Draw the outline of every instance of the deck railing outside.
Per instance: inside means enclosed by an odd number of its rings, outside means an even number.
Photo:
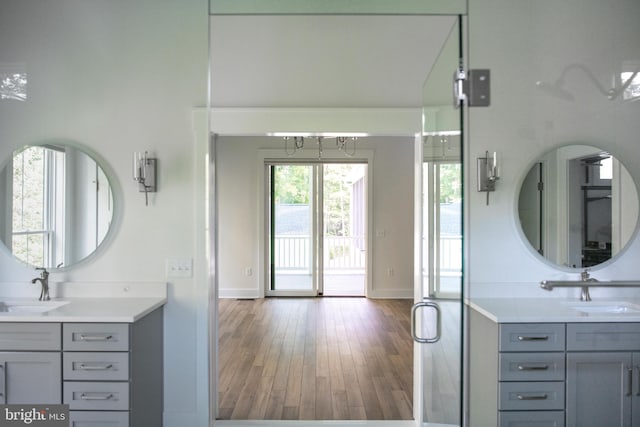
[[[324,268],[327,270],[364,270],[366,263],[366,253],[365,249],[366,245],[364,237],[360,236],[353,237],[333,236],[325,236],[324,241]],[[274,252],[276,268],[280,270],[309,270],[311,263],[311,242],[309,236],[296,236],[289,235],[285,236],[276,236]]]
[[[325,236],[324,241],[324,268],[330,270],[355,270],[364,269],[366,264],[366,245],[364,237]],[[309,270],[311,263],[311,242],[309,236],[291,236],[276,236],[275,243],[275,265],[278,270]],[[440,235],[440,273],[445,274],[460,274],[462,267],[462,241],[461,236],[444,236]]]

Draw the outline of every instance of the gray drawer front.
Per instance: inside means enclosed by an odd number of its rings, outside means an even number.
[[[99,412],[89,411],[70,411],[70,427],[129,427],[129,412],[111,412],[103,411]]]
[[[539,352],[561,351],[565,350],[565,324],[542,323],[538,324],[500,324],[500,336],[499,351],[512,351],[516,352],[523,351],[541,351]]]
[[[564,382],[501,382],[499,385],[499,410],[564,410],[565,400]]]
[[[129,381],[129,353],[125,352],[65,352],[63,355],[63,378],[66,380],[96,380]]]
[[[565,427],[565,415],[564,411],[519,411],[517,412],[500,412],[499,425],[501,427]]]
[[[640,323],[577,323],[567,325],[567,351],[583,351],[614,350],[637,351],[640,347]]]
[[[61,330],[60,323],[46,323],[42,322],[34,323],[3,323],[0,323],[0,348],[5,351],[16,350],[61,350]]]
[[[64,403],[69,405],[69,410],[110,410],[114,411],[121,410],[129,410],[129,383],[125,382],[70,382],[68,381],[64,383]]]
[[[65,323],[63,326],[63,349],[66,351],[127,351],[129,348],[129,324],[111,323]]]
[[[565,375],[565,353],[501,353],[499,363],[499,376],[500,381],[564,381]]]

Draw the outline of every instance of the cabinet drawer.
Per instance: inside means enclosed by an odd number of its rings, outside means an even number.
[[[61,340],[60,323],[45,323],[40,322],[36,323],[0,323],[0,348],[5,351],[18,350],[60,350],[61,346]]]
[[[69,410],[129,410],[129,382],[70,382],[68,381],[64,383],[64,403],[69,405]]]
[[[567,351],[574,351],[623,350],[628,351],[637,351],[640,347],[640,324],[636,323],[577,323],[567,325]]]
[[[564,427],[566,423],[564,419],[565,415],[563,411],[519,411],[515,412],[500,412],[499,419],[499,427]]]
[[[65,352],[63,355],[63,378],[66,380],[100,380],[127,381],[129,378],[129,353],[125,352]]]
[[[564,410],[565,402],[564,382],[501,382],[499,385],[499,410]]]
[[[564,381],[565,375],[565,353],[501,353],[499,357],[499,381]]]
[[[129,324],[107,323],[65,323],[63,326],[63,349],[66,351],[127,351],[129,348]]]
[[[516,352],[523,351],[544,351],[548,352],[553,351],[565,351],[565,324],[541,323],[537,324],[500,324],[500,335],[499,350]]]
[[[99,412],[91,411],[70,411],[70,427],[129,427],[129,412],[113,412],[103,411]]]

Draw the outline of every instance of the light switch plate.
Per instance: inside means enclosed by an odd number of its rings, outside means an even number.
[[[193,261],[191,258],[171,258],[166,260],[166,277],[175,278],[188,278],[192,277],[193,273],[192,269]]]

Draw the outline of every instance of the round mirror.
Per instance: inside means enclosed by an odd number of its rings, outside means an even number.
[[[585,145],[571,145],[554,149],[536,161],[524,178],[519,194],[518,209],[520,224],[524,235],[534,250],[549,261],[559,266],[582,269],[598,265],[609,260],[622,250],[634,234],[638,217],[638,194],[632,178],[620,161],[603,149]]]
[[[26,146],[14,152],[13,157],[0,172],[0,205],[3,213],[0,217],[0,238],[4,244],[17,259],[33,267],[66,268],[78,263],[94,253],[105,239],[110,229],[114,212],[114,203],[112,187],[102,167],[92,156],[72,145],[55,143],[43,145]]]

